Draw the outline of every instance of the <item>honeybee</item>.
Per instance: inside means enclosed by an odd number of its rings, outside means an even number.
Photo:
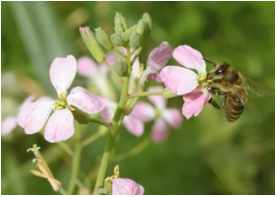
[[[225,116],[228,121],[233,122],[237,120],[245,109],[256,122],[260,122],[261,118],[259,113],[255,105],[249,100],[248,95],[249,91],[259,96],[269,96],[274,95],[274,91],[267,86],[261,83],[249,78],[244,76],[234,68],[227,63],[223,62],[216,64],[204,58],[204,60],[214,65],[214,68],[208,73],[206,78],[207,86],[206,86],[210,94],[219,95],[223,96],[222,108],[224,112]],[[221,108],[213,99],[210,99],[210,103],[217,108]]]

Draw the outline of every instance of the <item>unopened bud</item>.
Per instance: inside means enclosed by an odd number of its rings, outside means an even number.
[[[95,33],[97,41],[105,48],[109,50],[112,49],[112,44],[107,34],[103,29],[99,28],[95,30]]]
[[[90,122],[90,118],[88,114],[82,111],[77,108],[74,108],[74,112],[73,110],[72,113],[74,117],[75,120],[77,120],[79,124],[88,124]]]
[[[148,13],[144,13],[143,15],[143,19],[144,23],[148,26],[151,31],[152,28],[152,20],[149,14]]]
[[[144,19],[140,19],[136,28],[136,32],[140,35],[142,36],[144,32],[145,28],[145,24],[143,20]]]
[[[81,27],[80,30],[81,35],[87,47],[97,62],[103,62],[105,55],[103,51],[96,40],[94,35],[88,27]]]
[[[127,28],[126,22],[124,17],[119,13],[116,13],[116,15],[114,21],[115,25],[114,29],[115,27],[115,32],[117,33],[121,33],[125,31]]]
[[[122,38],[124,42],[128,42],[130,38],[130,34],[131,36],[130,32],[126,32],[128,31],[124,32],[121,34],[121,38]]]
[[[115,69],[118,74],[118,75],[122,77],[122,76],[126,76],[127,74],[128,69],[128,65],[126,61],[124,59],[120,58],[118,58],[115,63]]]
[[[141,46],[141,39],[139,35],[137,33],[133,32],[132,33],[130,37],[130,45],[132,49],[136,49]]]
[[[111,39],[112,43],[116,46],[123,46],[124,44],[124,42],[119,33],[114,33],[116,34],[111,35]]]

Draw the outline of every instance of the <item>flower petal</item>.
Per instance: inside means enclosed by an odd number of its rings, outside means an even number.
[[[73,81],[76,73],[77,68],[76,64],[76,60],[73,55],[68,55],[66,58],[58,57],[52,62],[50,69],[50,76],[51,82],[54,87],[56,90],[58,95],[59,95],[64,92],[69,88]]]
[[[198,75],[192,71],[191,70],[176,66],[168,66],[164,68],[163,68],[161,72],[161,76],[165,85],[169,91],[179,95],[183,95],[188,93],[194,90],[198,85]]]
[[[144,191],[144,187],[130,179],[124,178],[117,178],[112,181],[112,195],[143,195]]]
[[[128,115],[134,117],[143,122],[147,122],[153,119],[154,119],[155,115],[155,110],[153,106],[148,103],[144,102],[137,102],[130,115]]]
[[[34,101],[35,97],[34,95],[31,95],[27,97],[23,102],[19,108],[19,112],[21,110],[32,102]]]
[[[66,140],[71,137],[74,133],[74,118],[71,112],[66,108],[62,110],[57,110],[52,114],[47,123],[45,129],[44,136],[46,140],[52,143]]]
[[[182,45],[184,46],[179,46],[175,49],[173,53],[173,57],[182,65],[188,68],[196,69],[197,70],[199,74],[205,73],[206,71],[206,65],[202,55],[200,52],[187,45]]]
[[[77,87],[73,88],[67,98],[68,105],[72,105],[89,114],[92,114],[97,113],[103,110],[105,106],[98,98],[91,93],[85,89],[81,87]]]
[[[37,132],[41,130],[48,118],[54,106],[54,102],[52,99],[51,101],[47,100],[38,100],[38,101],[31,103],[20,110],[17,119],[18,124],[23,128],[24,128],[26,134],[32,134]]]
[[[162,82],[163,81],[161,76],[160,73],[152,73],[148,75],[147,78],[148,80],[152,80],[158,82]]]
[[[181,126],[183,119],[183,118],[180,111],[178,109],[174,108],[171,108],[164,110],[162,114],[162,116],[167,123],[172,127],[177,129],[178,128]]]
[[[104,103],[105,107],[101,112],[101,114],[102,118],[106,121],[111,121],[115,113],[117,105],[117,103],[107,98],[98,96],[98,99]]]
[[[200,91],[196,91],[198,92],[192,92],[183,96],[183,98],[185,102],[182,108],[182,112],[184,116],[188,119],[193,116],[197,116],[201,111],[202,110],[204,105],[207,103],[210,98],[210,94]]]
[[[158,95],[154,95],[152,96],[148,96],[149,100],[158,108],[161,109],[165,109],[166,107],[167,102],[166,98],[162,97],[164,96]],[[161,86],[151,86],[153,87],[149,87],[147,91],[150,92],[161,92],[165,89]]]
[[[147,61],[147,67],[149,67],[154,71],[156,72],[163,67],[164,67],[170,58],[172,54],[172,49],[168,42],[162,42],[159,46],[153,49],[150,54]]]
[[[1,126],[1,135],[6,135],[10,133],[10,132],[16,128],[17,124],[17,118],[15,116],[11,116],[6,118],[2,121]]]
[[[155,142],[160,142],[166,139],[168,135],[168,132],[167,127],[165,123],[162,119],[159,119],[155,121],[152,131],[152,140]]]
[[[86,56],[82,57],[77,60],[77,72],[81,75],[87,77],[92,77],[96,75],[97,75],[97,68],[99,65],[90,58]]]
[[[142,135],[144,131],[144,123],[140,120],[130,115],[129,116],[125,116],[123,120],[123,123],[126,129],[132,134],[138,137]]]

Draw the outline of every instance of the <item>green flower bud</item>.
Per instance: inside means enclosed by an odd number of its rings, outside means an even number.
[[[111,39],[112,43],[116,46],[123,46],[124,44],[124,40],[122,39],[120,34],[118,33],[114,33],[116,34],[111,35]]]
[[[133,32],[132,33],[130,37],[130,43],[129,41],[131,48],[136,49],[141,46],[141,39],[139,35],[137,33]]]
[[[144,13],[143,16],[143,20],[146,25],[147,23],[147,25],[149,28],[150,31],[152,28],[152,20],[149,14],[148,13]]]
[[[80,27],[80,32],[83,39],[87,47],[97,62],[103,62],[105,55],[103,51],[96,40],[94,35],[88,27]]]
[[[118,58],[115,63],[115,69],[118,74],[118,75],[122,77],[122,76],[126,76],[128,71],[128,66],[127,62],[123,59],[122,58]]]
[[[130,34],[131,36],[130,32],[126,32],[128,31],[125,32],[121,34],[121,38],[122,38],[124,42],[128,42],[130,38]]]
[[[115,20],[114,18],[115,27],[115,31],[116,33],[120,33],[124,32],[127,28],[126,22],[124,17],[119,13],[116,13]]]
[[[136,32],[140,35],[142,36],[144,32],[145,28],[145,24],[143,20],[144,19],[140,19],[137,26],[136,27]]]
[[[100,28],[97,28],[95,31],[95,35],[98,42],[105,48],[109,50],[112,49],[112,44],[106,32]]]
[[[135,31],[136,33],[137,25],[136,23],[135,25],[134,25],[130,28],[128,30],[130,29],[130,33],[131,32]]]

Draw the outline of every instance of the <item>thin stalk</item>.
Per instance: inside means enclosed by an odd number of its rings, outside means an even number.
[[[163,95],[164,92],[140,92],[136,93],[130,94],[127,96],[129,98],[142,97],[154,95]]]
[[[68,195],[66,191],[61,187],[59,191],[62,195]]]
[[[105,65],[109,70],[116,78],[117,79],[121,82],[119,83],[123,83],[122,79],[121,78],[116,72],[113,68],[113,67],[110,66],[106,60],[103,61],[103,62]]]
[[[90,120],[89,118],[90,122],[97,123],[104,126],[108,128],[112,126],[112,124],[100,119],[94,118],[90,118]]]
[[[72,157],[74,154],[74,153],[68,145],[63,141],[60,142],[56,144],[70,156]]]
[[[90,144],[96,140],[100,137],[105,135],[108,131],[109,130],[105,127],[99,127],[99,128],[98,132],[97,132],[86,139],[82,142],[82,147],[84,147]]]

